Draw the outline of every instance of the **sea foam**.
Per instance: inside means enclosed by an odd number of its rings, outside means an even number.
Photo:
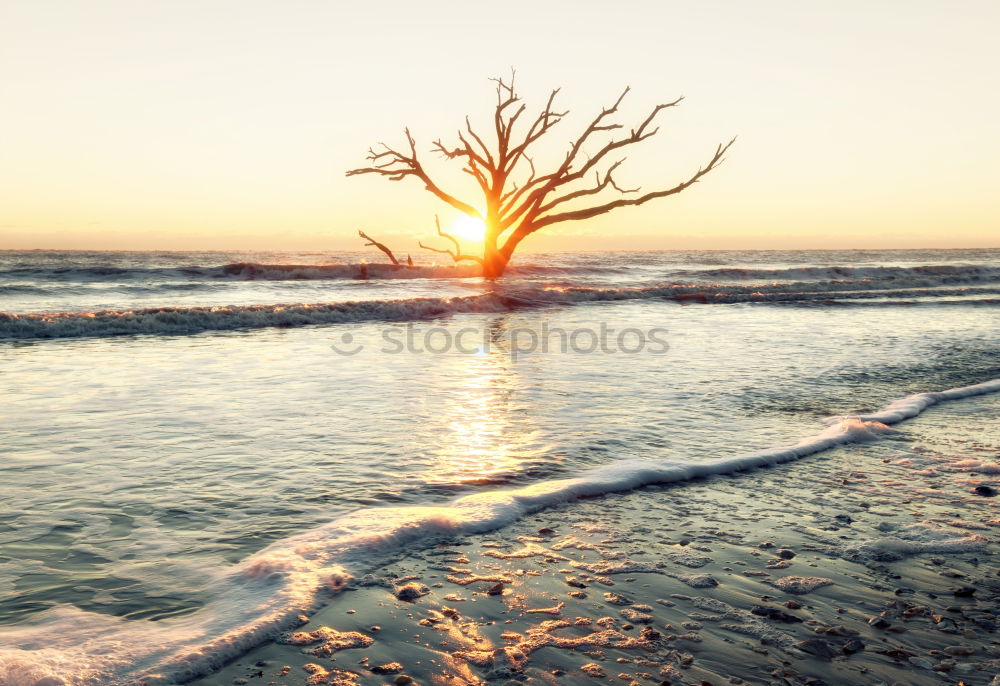
[[[927,553],[951,553],[982,549],[989,541],[983,536],[971,533],[959,533],[945,527],[937,526],[930,522],[920,522],[892,531],[892,535],[866,541],[846,548],[843,555],[848,559],[859,561],[895,561],[908,556]]]

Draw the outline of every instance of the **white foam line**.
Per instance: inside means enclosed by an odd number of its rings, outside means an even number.
[[[935,403],[1000,391],[1000,378],[978,384],[939,392],[916,394],[894,401],[875,414],[827,418],[828,428],[791,445],[724,459],[687,462],[658,460],[624,461],[590,470],[579,477],[542,482],[514,489],[463,496],[446,505],[364,509],[293,537],[275,543],[233,567],[216,572],[215,600],[199,612],[172,620],[155,622],[127,621],[66,606],[44,613],[37,621],[0,629],[0,686],[89,686],[160,685],[187,681],[210,672],[258,644],[295,625],[299,614],[314,609],[326,589],[339,590],[348,576],[368,573],[394,558],[402,548],[424,547],[443,536],[485,532],[501,528],[528,514],[562,502],[641,487],[746,471],[796,460],[841,445],[874,439],[892,430],[888,426],[914,417]]]
[[[946,400],[951,400],[1000,391],[1000,378],[971,386],[961,387],[939,392],[929,392],[912,395],[894,401],[877,413],[844,418],[841,416],[829,418],[823,421],[829,424],[846,419],[856,419],[866,422],[879,422],[885,424],[894,424],[918,415],[930,406]]]
[[[690,462],[672,462],[657,460],[624,461],[597,468],[578,478],[540,483],[504,493],[471,495],[454,501],[454,507],[480,506],[493,499],[507,497],[510,504],[527,513],[558,501],[630,489],[654,483],[667,483],[748,470],[796,460],[844,444],[871,440],[889,431],[888,426],[915,417],[928,407],[940,402],[1000,391],[1000,378],[979,384],[942,391],[917,394],[894,401],[876,414],[830,417],[823,421],[830,426],[824,431],[786,447],[761,451],[725,459]]]

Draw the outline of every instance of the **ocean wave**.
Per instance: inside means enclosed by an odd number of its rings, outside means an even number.
[[[395,321],[438,317],[460,312],[494,312],[512,308],[501,299],[482,296],[468,296],[456,298],[426,298],[392,301],[362,301],[327,304],[296,304],[146,308],[142,309],[28,314],[0,313],[0,339],[44,339],[78,337],[99,337],[144,334],[168,335],[189,334],[211,331],[314,325],[374,320]]]
[[[321,265],[275,264],[261,264],[249,262],[240,262],[216,266],[137,267],[124,268],[103,266],[33,267],[0,270],[0,279],[43,282],[79,282],[84,283],[176,280],[181,279],[206,280],[324,280],[426,278],[465,278],[477,276],[481,273],[478,265],[419,265],[411,266],[382,263],[333,264]]]
[[[53,299],[80,296],[103,296],[109,294],[147,295],[161,293],[211,291],[224,289],[226,284],[214,283],[182,281],[176,282],[114,283],[65,283],[38,285],[24,284],[0,285],[0,296],[6,295],[35,296]]]
[[[917,415],[936,403],[1000,391],[1000,378],[975,385],[897,399],[875,414],[827,418],[827,428],[794,444],[723,459],[692,462],[661,460],[626,460],[591,470],[577,477],[542,482],[515,489],[467,495],[442,506],[374,508],[357,511],[299,535],[276,542],[231,568],[206,570],[215,599],[198,612],[182,617],[158,621],[128,620],[62,606],[43,612],[33,621],[0,629],[0,682],[7,686],[121,686],[138,683],[148,686],[181,683],[210,672],[254,646],[298,624],[298,615],[312,613],[330,594],[342,590],[351,578],[370,572],[398,556],[401,550],[430,546],[444,538],[499,529],[532,512],[575,499],[638,488],[645,485],[680,482],[714,475],[740,473],[799,459],[840,445],[873,440],[893,431],[888,426]]]
[[[419,298],[396,300],[375,300],[332,303],[178,307],[160,307],[140,309],[18,314],[0,312],[0,340],[48,339],[78,337],[102,337],[143,334],[160,335],[179,335],[215,331],[331,324],[367,321],[410,321],[442,317],[460,313],[495,313],[520,309],[579,303],[661,299],[683,304],[788,303],[832,305],[846,299],[908,297],[936,298],[998,292],[996,288],[875,290],[860,291],[800,290],[801,285],[794,284],[790,287],[705,287],[677,285],[640,288],[535,288],[501,289],[483,294],[448,298]],[[974,301],[955,300],[952,304],[972,303]],[[979,304],[991,304],[990,299]]]
[[[994,298],[967,298],[955,299],[941,298],[922,300],[915,300],[911,299],[905,300],[890,299],[882,300],[850,300],[830,299],[826,298],[818,300],[806,300],[799,302],[790,301],[782,304],[809,307],[927,307],[950,306],[966,306],[993,307],[1000,306],[1000,299]]]
[[[986,265],[966,264],[962,265],[923,265],[910,267],[888,266],[857,267],[851,266],[797,267],[764,269],[760,268],[737,268],[733,267],[678,271],[676,275],[692,278],[735,281],[792,280],[823,280],[842,281],[846,280],[897,281],[916,281],[922,284],[933,283],[947,284],[952,283],[970,283],[1000,281],[1000,267]]]
[[[386,263],[335,264],[323,265],[297,265],[242,263],[234,263],[218,267],[200,267],[180,270],[185,274],[204,278],[248,280],[338,280],[361,279],[471,278],[482,275],[480,267],[474,264],[438,265],[397,265]]]
[[[180,279],[253,281],[403,279],[444,279],[481,277],[481,268],[473,263],[437,265],[433,264],[397,265],[385,263],[317,264],[266,264],[250,262],[239,262],[216,266],[134,267],[88,266],[54,267],[23,267],[0,270],[0,280],[47,282],[125,282],[141,280],[155,281]],[[522,264],[509,266],[507,273],[512,276],[540,276],[579,273],[619,273],[624,270],[619,267],[595,265],[547,265]]]
[[[26,284],[15,284],[11,285],[0,285],[0,295],[13,294],[29,294],[33,295],[48,294],[49,290],[43,287]]]

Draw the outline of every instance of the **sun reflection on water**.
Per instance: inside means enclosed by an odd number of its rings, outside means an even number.
[[[516,394],[519,378],[508,356],[501,350],[494,349],[489,352],[481,351],[475,354],[457,354],[449,356],[451,388],[442,409],[448,419],[443,424],[444,435],[435,453],[434,466],[425,477],[427,483],[443,485],[502,483],[521,473],[528,464],[536,462],[544,451],[537,443],[537,432],[518,419]]]

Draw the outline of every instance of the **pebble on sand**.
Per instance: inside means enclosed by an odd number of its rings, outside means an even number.
[[[773,586],[785,592],[800,595],[809,593],[819,588],[835,583],[830,579],[820,577],[794,576],[786,576],[777,579],[771,582]]]
[[[421,583],[411,582],[394,588],[394,593],[397,598],[404,601],[411,602],[429,593],[429,589]]]
[[[676,578],[693,588],[709,588],[718,586],[719,582],[713,577],[707,574],[697,574],[693,575],[685,575],[679,576]]]
[[[375,674],[396,674],[403,671],[403,665],[397,662],[393,662],[371,667],[370,671]]]

